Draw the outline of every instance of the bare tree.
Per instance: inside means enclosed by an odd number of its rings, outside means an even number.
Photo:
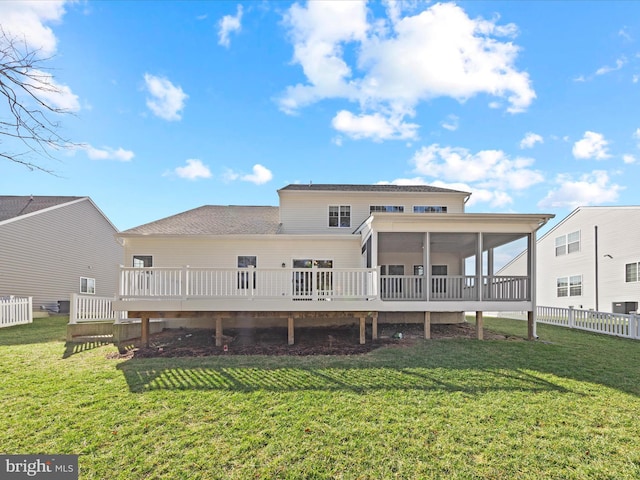
[[[69,114],[69,110],[57,107],[51,99],[63,93],[60,87],[52,81],[53,77],[43,65],[50,58],[40,58],[38,50],[30,49],[25,40],[20,40],[6,32],[0,24],[0,92],[6,101],[7,111],[0,105],[0,158],[21,164],[31,170],[37,170],[52,174],[54,172],[32,161],[34,155],[53,159],[51,151],[74,146],[58,133],[60,124],[52,118],[59,114]],[[18,139],[24,146],[21,152],[10,152],[3,145],[3,139]]]

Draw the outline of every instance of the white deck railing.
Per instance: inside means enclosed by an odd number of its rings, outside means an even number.
[[[33,319],[32,302],[32,297],[22,297],[8,296],[6,297],[0,297],[0,327],[4,327],[32,323]]]
[[[112,308],[112,303],[115,297],[104,297],[89,295],[81,295],[75,294],[71,294],[70,303],[69,323],[73,324],[81,322],[115,321],[122,318],[127,312],[115,312]]]
[[[376,294],[375,281],[377,274],[376,269],[324,269],[318,268],[306,269],[260,269],[244,268],[232,269],[210,268],[128,268],[122,267],[120,281],[120,299],[137,299],[154,298],[165,299],[220,298],[240,298],[244,297],[340,300],[373,298]]]

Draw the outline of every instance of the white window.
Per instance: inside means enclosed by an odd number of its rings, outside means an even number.
[[[148,255],[134,255],[133,258],[133,267],[136,268],[149,268],[153,266],[152,256]]]
[[[413,208],[413,212],[416,213],[446,213],[447,211],[447,207],[445,206],[414,206]]]
[[[248,271],[244,271],[238,272],[238,288],[241,289],[256,289],[256,274],[255,270],[252,272]],[[237,256],[237,264],[238,268],[255,269],[257,266],[257,256]]]
[[[377,212],[389,212],[400,213],[404,212],[404,206],[394,206],[388,205],[384,206],[380,205],[374,205],[370,206],[370,213]]]
[[[625,282],[640,282],[640,262],[636,263],[625,264]]]
[[[329,206],[329,227],[347,228],[351,226],[350,217],[350,206],[344,205],[338,206]]]
[[[580,231],[577,231],[564,235],[555,238],[555,255],[558,256],[574,253],[580,251]]]
[[[557,279],[557,297],[580,296],[582,295],[582,275],[576,275],[572,276],[566,277],[561,277]]]
[[[84,277],[80,277],[80,293],[89,294],[95,294],[95,279],[93,278]]]

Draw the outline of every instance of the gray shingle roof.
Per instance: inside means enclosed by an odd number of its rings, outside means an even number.
[[[204,206],[162,219],[124,231],[123,234],[149,235],[237,235],[246,235],[273,234],[277,233],[279,226],[279,207],[267,206],[211,206]]]
[[[86,197],[64,196],[0,196],[0,222],[41,210],[74,201]]]
[[[467,192],[426,185],[401,185],[379,184],[372,185],[358,184],[290,184],[279,190],[298,191],[335,191],[358,192],[391,192],[398,193],[402,192],[409,193],[455,193],[470,194]]]

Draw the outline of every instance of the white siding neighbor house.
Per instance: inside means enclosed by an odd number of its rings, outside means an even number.
[[[114,236],[119,232],[89,197],[52,196],[0,196],[0,296],[33,297],[33,310],[58,310],[59,302],[63,309],[67,308],[71,293],[112,296],[117,292],[117,273],[119,265],[122,261],[123,247]]]
[[[627,313],[637,310],[640,299],[640,206],[594,206],[577,208],[538,240],[537,255],[537,303],[542,306],[583,309],[615,313]],[[501,275],[516,275],[525,271],[526,257],[523,253],[500,271]]]
[[[536,231],[554,215],[542,214],[465,214],[465,205],[470,193],[428,186],[296,184],[279,189],[279,206],[204,206],[119,233],[124,244],[125,264],[121,269],[119,293],[113,309],[128,312],[128,318],[142,318],[142,341],[148,341],[149,319],[187,319],[216,327],[216,340],[221,339],[223,326],[288,326],[289,342],[293,343],[294,320],[300,325],[316,325],[322,322],[359,322],[362,343],[367,320],[376,339],[378,322],[424,322],[427,337],[432,323],[464,322],[464,311],[476,311],[480,326],[483,311],[518,310],[535,311],[535,257]],[[494,252],[502,246],[524,239],[528,244],[527,269],[519,276],[497,276],[494,272]]]

